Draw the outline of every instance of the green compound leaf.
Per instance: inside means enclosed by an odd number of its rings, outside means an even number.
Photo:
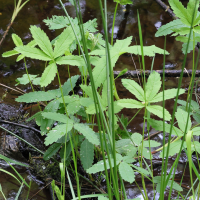
[[[73,123],[67,123],[69,124],[64,124],[58,125],[54,128],[48,133],[46,138],[45,139],[45,145],[47,146],[53,143],[54,142],[55,142],[63,136],[65,135],[67,129],[67,132],[71,131],[72,127],[73,127]]]
[[[12,38],[14,43],[17,47],[19,46],[23,46],[23,43],[21,39],[18,35],[14,34],[12,34]]]
[[[133,80],[127,79],[122,79],[122,83],[124,87],[128,90],[134,95],[135,95],[138,100],[139,98],[139,100],[144,102],[145,101],[144,96],[144,91],[140,85],[138,83]]]
[[[51,59],[51,57],[50,57],[42,51],[36,48],[35,48],[28,46],[20,46],[18,47],[17,47],[13,50],[15,50],[19,53],[23,54],[24,56],[29,57],[33,59],[36,59],[46,61],[50,61]]]
[[[132,0],[115,0],[113,1],[122,5],[133,4]]]
[[[57,71],[57,65],[55,63],[51,63],[53,64],[48,65],[45,69],[43,73],[40,81],[40,85],[43,87],[45,87],[52,82],[56,75]]]
[[[58,41],[57,39],[55,43],[54,54],[54,58],[56,58],[64,54],[66,50],[68,50],[69,47],[75,39],[75,37],[73,31],[71,27],[69,27],[65,29],[60,35],[58,39]]]
[[[36,42],[37,44],[41,49],[44,52],[50,57],[53,58],[53,51],[52,46],[48,37],[44,31],[40,29],[41,28],[35,26],[31,26],[30,30],[32,35],[32,36]]]
[[[193,16],[194,14],[194,20],[193,25],[195,22],[195,18],[196,20],[199,4],[199,0],[190,0],[187,5],[187,18],[191,25]]]
[[[157,147],[161,145],[160,143],[153,140],[149,140],[151,141],[144,141],[143,143],[143,147],[149,147],[149,142],[150,144],[150,148],[153,147]]]
[[[90,143],[86,138],[82,143],[80,149],[80,156],[81,162],[83,166],[83,167],[85,170],[91,167],[93,162],[94,156],[94,145]]]
[[[193,133],[193,135],[199,136],[200,134],[200,127],[196,127],[192,129]]]
[[[66,81],[62,87],[63,91],[63,95],[65,96],[69,94],[70,90],[71,92],[73,88],[74,88],[79,77],[79,75],[74,75],[76,76],[73,76]]]
[[[49,147],[43,156],[43,158],[45,161],[50,159],[51,157],[57,153],[60,148],[62,144],[60,143],[55,143]]]
[[[99,139],[98,138],[94,131],[87,125],[85,124],[78,123],[74,125],[74,128],[85,136],[87,140],[91,143],[95,145],[100,145]]]
[[[174,20],[170,22],[165,25],[161,26],[156,33],[155,36],[156,37],[164,36],[172,33],[174,31],[172,30],[174,27],[178,28],[182,27],[186,27],[188,26],[184,25],[180,19],[176,19],[178,20]]]
[[[54,120],[50,119],[43,119],[45,118],[41,116],[43,115],[40,115],[37,119],[36,117],[36,121],[37,125],[39,121],[40,125],[38,126],[40,126],[41,134],[42,135],[46,134],[51,128],[53,126]],[[44,113],[45,112],[51,112],[55,113],[58,110],[60,102],[59,104],[59,101],[56,99],[52,101],[48,103],[48,104],[45,108],[41,114]]]
[[[42,116],[48,119],[53,119],[51,120],[58,121],[64,123],[73,123],[73,120],[69,119],[66,115],[58,113],[50,112],[44,112],[43,111]]]
[[[181,147],[182,140],[177,140],[179,141],[176,141],[170,144],[169,151],[169,152],[168,156],[172,156],[176,154],[177,153],[178,153],[183,149],[179,148]],[[164,152],[164,157],[166,157],[167,151],[167,147],[163,148],[165,149]],[[163,153],[163,151],[160,152],[160,156],[162,159]],[[185,148],[186,146],[184,141],[184,143]]]
[[[18,51],[14,50],[9,51],[5,52],[2,54],[2,57],[8,57],[19,54]]]
[[[175,114],[176,120],[177,118],[179,128],[184,132],[185,132],[186,125],[187,123],[187,117],[188,119],[188,126],[187,124],[186,134],[190,129],[192,124],[191,122],[190,115],[189,118],[188,117],[188,113],[185,111],[179,108],[178,108],[176,113]]]
[[[41,101],[49,101],[55,98],[56,98],[57,94],[58,94],[57,90],[52,90],[47,92],[41,91],[30,92],[18,97],[19,98],[14,99],[18,102],[22,102],[31,103]]]
[[[159,48],[154,45],[150,45],[152,46],[144,46],[143,48],[143,52],[144,56],[148,56],[152,57],[155,56],[156,53],[160,54],[164,54],[164,52],[167,56],[169,53],[169,52],[162,50],[164,49]],[[142,47],[138,45],[134,45],[134,46],[129,47],[125,50],[129,53],[132,53],[138,55],[142,55],[141,48]]]
[[[84,59],[80,56],[68,55],[70,56],[58,57],[60,58],[56,59],[56,63],[60,65],[63,64],[68,65],[77,66],[79,67],[79,71],[80,71],[82,75],[86,75],[87,73],[87,67],[86,67]]]
[[[165,90],[164,93],[164,100],[170,99],[175,97],[177,94],[178,89],[167,89],[169,90]],[[148,102],[156,102],[163,101],[163,92],[158,93],[151,101]],[[179,95],[183,94],[185,91],[184,89],[180,89],[179,91]]]
[[[96,66],[95,67],[93,71],[93,74],[95,82],[95,86],[96,88],[100,86],[106,79],[106,70],[107,62],[105,54],[105,50],[95,50],[90,53],[92,55],[99,55],[103,57],[99,58],[101,59],[95,60],[91,63]],[[113,47],[109,47],[111,48],[110,53],[111,63],[111,67],[113,68],[119,57],[121,55],[126,52],[126,50],[130,44],[132,39],[132,37],[129,37],[123,40],[117,40],[114,46]]]
[[[156,130],[161,131],[163,131],[164,127],[163,129],[163,121],[153,120],[155,119],[149,119],[148,121],[152,127]],[[179,129],[177,127],[173,126],[172,131],[172,135],[179,136],[183,136],[183,132]],[[171,125],[166,123],[165,124],[165,131],[168,133],[170,133],[170,129]]]
[[[136,100],[130,99],[121,99],[117,101],[117,105],[121,106],[119,107],[130,108],[143,108],[144,106],[145,105],[140,102]]]
[[[145,87],[146,93],[146,99],[148,102],[152,100],[156,95],[160,89],[161,85],[161,79],[160,74],[154,71],[150,74],[150,75],[147,81],[147,83]]]
[[[27,73],[26,75],[25,73],[21,78],[17,78],[16,81],[19,83],[15,85],[21,84],[24,85],[25,85],[29,83],[29,79],[30,78],[30,81],[33,81],[37,76],[38,75],[33,75],[29,74],[29,78],[28,77]]]
[[[135,175],[133,170],[130,166],[130,165],[124,162],[121,162],[119,165],[119,172],[122,178],[123,179],[128,182],[131,183],[133,183],[135,180]]]
[[[85,171],[90,174],[94,173],[93,174],[98,172],[106,170],[104,168],[104,161],[102,160],[98,162],[88,169]],[[116,165],[118,165],[122,159],[122,156],[120,154],[116,154]],[[111,168],[110,167],[108,159],[105,160],[105,161],[107,168],[107,170]],[[111,165],[112,169],[114,166],[114,162],[112,157],[111,159]]]
[[[191,19],[188,20],[187,10],[182,4],[179,0],[170,0],[169,2],[171,7],[173,10],[176,16],[180,18],[182,22],[188,26],[191,26],[191,22],[190,24]]]
[[[149,105],[146,107],[148,111],[156,115],[161,118],[163,118],[163,107],[156,105]],[[164,111],[165,115],[165,120],[169,121],[171,118],[171,116],[169,112],[165,109],[164,108],[165,112]]]

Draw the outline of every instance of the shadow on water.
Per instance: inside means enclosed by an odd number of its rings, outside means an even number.
[[[164,48],[164,37],[155,38],[155,33],[160,26],[167,23],[173,19],[153,0],[134,0],[133,5],[121,6],[118,7],[114,32],[114,40],[119,39],[123,39],[133,35],[132,45],[139,44],[139,39],[137,17],[137,10],[139,11],[142,28],[144,46],[155,45],[160,48]],[[35,25],[39,26],[46,32],[50,39],[54,39],[60,32],[59,30],[49,30],[47,26],[43,23],[43,19],[50,18],[54,15],[65,15],[58,0],[35,0],[30,2],[21,10],[2,45],[0,48],[0,55],[4,52],[13,49],[14,45],[11,36],[14,33],[20,36],[25,45],[32,39],[29,30],[30,25]],[[0,57],[0,83],[12,87],[16,84],[15,79],[21,77],[25,72],[24,61],[16,62],[16,57],[14,57],[4,58]],[[166,58],[166,69],[180,69],[183,61],[183,55],[181,51],[181,43],[176,41],[173,37],[167,36],[167,45],[166,50],[171,53]],[[103,34],[102,22],[98,4],[93,0],[81,0],[81,8],[84,22],[97,17],[98,29]],[[1,0],[0,15],[0,36],[2,36],[8,25],[14,8],[13,4],[13,0]],[[132,57],[128,54],[123,54],[117,62],[114,70],[121,70],[125,68],[132,70],[139,69],[139,64],[137,55]],[[8,113],[14,109],[17,110],[20,106],[14,100],[19,94],[4,87],[0,87],[0,99],[7,92],[6,98],[0,101],[0,105],[4,106],[4,113],[8,105],[15,105],[15,108],[8,109]],[[9,179],[6,174],[0,174],[0,182],[3,188],[7,188],[7,193],[13,195],[19,187],[14,181]],[[42,74],[44,67],[44,63],[34,60],[27,59],[27,66],[30,74]],[[142,132],[143,115],[139,114],[137,118],[128,126],[128,130],[135,132]],[[108,0],[108,28],[110,34],[111,32],[113,15],[115,7],[115,2]],[[126,89],[122,87],[120,78],[117,85],[120,98],[134,98],[134,96],[127,93]],[[134,185],[127,185],[127,195],[131,198],[139,197],[140,193]],[[174,78],[166,78],[165,83],[167,89],[176,87],[178,83],[178,79]],[[156,55],[154,63],[154,69],[162,69],[163,63],[163,56]],[[161,161],[156,154],[154,160],[155,166],[154,173],[159,175],[160,171]],[[182,172],[186,157],[183,154],[182,161],[177,168],[177,182],[179,182],[178,178]],[[70,16],[75,17],[75,10],[68,2],[63,1]],[[61,75],[62,83],[67,79],[68,75],[65,67],[61,67],[59,71]],[[171,112],[173,108],[174,99],[166,101],[166,109]],[[186,69],[192,69],[192,55],[188,54]],[[135,109],[122,111],[126,116],[130,118],[135,114]],[[152,58],[145,57],[146,69],[151,69]],[[80,74],[77,67],[70,67],[71,75]],[[189,78],[185,78],[182,85],[183,89],[188,87]],[[36,193],[43,184],[36,179],[35,184],[40,187],[31,192]],[[147,186],[148,193],[151,200],[152,190],[151,182]],[[187,179],[182,182],[188,187],[189,172],[187,170],[185,177]],[[0,131],[1,138],[12,140],[5,133]],[[45,193],[33,199],[48,199]],[[50,87],[53,88],[58,88],[58,83],[55,79]],[[27,91],[31,90],[30,86],[19,86],[22,90]],[[155,137],[158,142],[162,140],[162,132]],[[27,163],[28,156],[21,155],[25,160]],[[19,168],[25,176],[24,170],[30,173],[28,170]],[[169,166],[174,161],[172,156]],[[30,133],[25,133],[24,137],[29,136]],[[185,100],[185,94],[180,97]],[[20,160],[20,155],[16,158]],[[0,119],[5,118],[2,115]],[[32,176],[29,173],[28,177]],[[173,194],[174,198],[177,195]]]

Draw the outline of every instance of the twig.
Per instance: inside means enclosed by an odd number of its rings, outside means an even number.
[[[32,127],[27,126],[25,125],[12,122],[4,120],[0,120],[0,123],[4,123],[13,125],[22,127],[28,129],[30,129],[36,132],[40,133],[40,131],[39,130]]]

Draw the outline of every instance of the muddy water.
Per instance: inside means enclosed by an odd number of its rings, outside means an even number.
[[[132,45],[139,44],[137,10],[139,11],[142,28],[143,40],[145,46],[155,45],[163,49],[164,45],[164,37],[157,38],[154,36],[158,28],[162,25],[171,21],[171,17],[164,11],[160,7],[154,0],[134,0],[133,5],[121,6],[118,7],[114,32],[114,40],[119,39],[123,39],[130,36],[133,36]],[[41,20],[52,17],[52,15],[64,15],[61,6],[57,0],[52,1],[44,0],[35,0],[29,2],[21,11],[17,17],[4,42],[0,48],[0,55],[4,52],[13,49],[14,45],[11,36],[14,33],[20,36],[26,45],[31,40],[31,36],[29,30],[30,25],[36,25],[41,27],[46,32],[50,39],[54,38],[61,32],[49,30]],[[11,87],[15,87],[15,79],[22,76],[25,72],[24,62],[22,61],[15,63],[16,57],[4,58],[0,57],[0,83]],[[183,61],[183,55],[181,51],[181,43],[176,41],[173,37],[168,36],[166,50],[171,53],[166,58],[166,69],[180,69]],[[81,9],[84,22],[90,19],[97,18],[98,26],[98,30],[103,34],[102,22],[98,4],[95,0],[81,0]],[[13,10],[13,0],[1,0],[0,11],[0,34],[1,38],[9,23]],[[132,70],[139,69],[139,64],[137,56],[133,56],[133,58],[128,54],[123,54],[116,64],[115,70],[121,70],[125,68]],[[30,74],[41,74],[44,68],[44,63],[34,60],[26,59],[27,65]],[[14,98],[20,94],[9,89],[0,86],[0,99],[2,95],[8,92],[5,99],[3,99],[3,103],[16,105]],[[141,132],[143,120],[143,116],[141,112],[135,121],[129,125],[128,130],[135,132]],[[110,0],[108,2],[108,28],[110,34],[111,32],[113,15],[115,8],[115,4]],[[117,86],[120,98],[132,97],[122,86],[119,79]],[[154,63],[154,69],[162,69],[163,63],[163,56],[156,55]],[[176,87],[178,83],[178,79],[172,78],[165,79],[166,88],[172,88]],[[75,17],[75,10],[67,1],[63,1],[70,16]],[[63,83],[68,77],[65,67],[59,68],[59,69]],[[166,101],[166,108],[171,112],[173,108],[174,100]],[[191,69],[192,65],[191,54],[189,54],[187,60],[186,69]],[[136,112],[134,109],[125,111],[126,116],[131,118]],[[146,69],[150,69],[152,61],[152,58],[145,58],[146,64]],[[69,67],[72,75],[79,73],[76,67]],[[187,89],[189,79],[185,78],[182,87]],[[58,82],[55,80],[51,85],[52,89],[58,87]],[[20,86],[20,88],[26,91],[30,91],[30,86]],[[131,189],[128,189],[130,199],[137,196],[134,191],[135,196],[131,195],[133,193]],[[180,97],[185,100],[185,94]],[[11,188],[13,186],[10,185],[7,187]],[[1,177],[0,180],[6,180]],[[39,197],[36,199],[43,199]],[[160,140],[162,141],[162,136]]]

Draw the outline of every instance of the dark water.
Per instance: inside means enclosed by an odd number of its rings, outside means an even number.
[[[60,32],[49,30],[48,27],[42,21],[48,17],[50,18],[54,15],[65,15],[58,0],[35,0],[27,3],[25,7],[21,10],[9,32],[0,48],[0,83],[15,88],[15,79],[22,76],[25,72],[25,69],[23,61],[15,62],[16,57],[2,58],[1,55],[3,52],[11,50],[15,47],[11,37],[12,33],[19,35],[24,43],[25,45],[32,39],[29,30],[30,25],[36,25],[41,27],[47,34],[52,41]],[[157,38],[154,36],[158,28],[162,25],[167,23],[173,19],[153,0],[134,0],[133,5],[123,6],[118,7],[114,32],[114,40],[119,39],[123,39],[130,36],[133,36],[133,40],[131,45],[139,44],[138,24],[137,15],[137,10],[139,11],[142,29],[143,40],[144,46],[155,45],[160,48],[164,48],[164,37]],[[182,47],[180,42],[175,41],[174,37],[167,36],[166,50],[171,53],[166,58],[166,69],[180,69],[183,61],[184,56],[181,50]],[[103,32],[102,22],[98,2],[93,0],[81,0],[81,9],[84,22],[97,17],[98,29],[102,34]],[[1,0],[0,7],[0,37],[2,37],[11,18],[14,7],[13,4],[13,0]],[[119,59],[114,70],[120,70],[127,68],[130,70],[135,70],[135,64],[137,69],[139,69],[138,56],[133,56],[133,60],[129,54],[124,54]],[[30,74],[37,74],[41,75],[43,71],[45,63],[34,60],[26,59],[28,69]],[[20,94],[4,87],[0,87],[0,99],[6,91],[8,92],[4,102],[8,104],[17,105],[13,99]],[[141,132],[143,120],[143,113],[141,113],[135,121],[128,126],[130,131]],[[108,28],[110,34],[111,32],[113,15],[115,8],[115,3],[109,0],[107,5],[108,9]],[[117,87],[120,98],[126,98],[124,97],[135,98],[127,93],[126,89],[121,86],[120,78]],[[162,69],[163,65],[163,55],[156,55],[153,69]],[[178,78],[168,78],[165,80],[166,88],[175,88],[178,84]],[[75,10],[67,1],[63,1],[70,16],[75,17]],[[66,69],[65,67],[59,68],[62,83],[66,80],[68,76]],[[189,54],[187,60],[186,69],[192,69],[192,54]],[[171,112],[173,108],[174,100],[166,101],[166,108]],[[145,65],[146,69],[150,69],[152,61],[152,58],[145,57],[146,64]],[[126,116],[131,117],[137,112],[134,110],[125,111]],[[182,85],[183,89],[188,87],[189,78],[185,78]],[[71,75],[79,73],[76,67],[70,67]],[[58,83],[56,79],[50,86],[51,88],[58,87]],[[20,86],[20,88],[29,91],[31,87],[27,86]],[[3,177],[0,178],[1,182],[3,186],[9,183],[2,182]],[[130,194],[130,198],[136,197],[137,191],[134,196]],[[186,95],[182,95],[181,98],[185,99]],[[129,188],[128,192],[132,193]],[[39,197],[36,199],[44,199]],[[162,141],[162,136],[159,140]],[[11,185],[8,186],[10,189]]]

